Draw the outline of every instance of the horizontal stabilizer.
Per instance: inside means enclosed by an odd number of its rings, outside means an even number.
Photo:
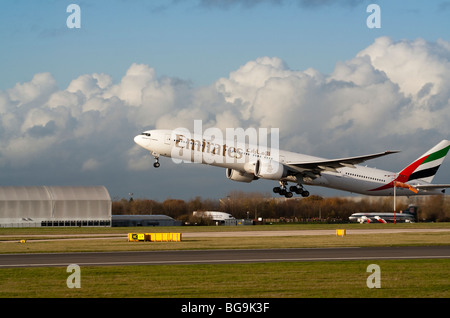
[[[415,188],[422,189],[437,189],[442,188],[442,189],[446,188],[450,188],[450,184],[429,184],[425,185],[414,185]]]

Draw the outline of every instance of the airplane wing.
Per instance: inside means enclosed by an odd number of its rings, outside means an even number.
[[[355,168],[354,165],[364,162],[364,161],[399,152],[400,151],[386,151],[384,152],[368,155],[359,156],[336,159],[326,159],[314,161],[302,162],[290,162],[286,164],[289,168],[295,171],[302,173],[318,175],[323,171],[331,171],[335,172],[337,168],[348,167]]]

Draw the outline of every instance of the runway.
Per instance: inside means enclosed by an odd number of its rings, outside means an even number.
[[[80,266],[99,266],[150,265],[166,265],[207,264],[222,264],[268,262],[292,262],[325,261],[368,260],[413,259],[425,259],[450,258],[450,246],[406,246],[402,247],[369,247],[335,248],[306,248],[272,249],[189,250],[177,251],[150,251],[128,252],[101,252],[79,253],[53,253],[31,254],[6,254],[0,255],[0,268],[35,267],[65,267],[71,264],[76,264]]]

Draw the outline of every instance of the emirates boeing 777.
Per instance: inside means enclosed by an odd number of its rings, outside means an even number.
[[[149,151],[156,160],[154,167],[160,167],[159,156],[170,157],[174,160],[195,162],[226,168],[226,177],[231,180],[248,183],[258,179],[266,179],[278,181],[280,185],[273,188],[274,192],[289,198],[295,193],[305,197],[309,196],[309,192],[305,190],[304,185],[319,186],[367,195],[385,196],[396,195],[401,196],[443,194],[450,184],[431,184],[432,180],[448,152],[450,147],[450,141],[444,139],[399,172],[391,172],[359,165],[364,161],[395,153],[399,151],[388,151],[366,155],[334,159],[326,159],[282,150],[270,151],[266,149],[262,151],[258,147],[247,144],[238,144],[234,141],[220,140],[216,138],[212,139],[203,135],[192,135],[175,130],[148,130],[135,137],[134,141],[140,146]],[[290,187],[287,183],[294,183]]]

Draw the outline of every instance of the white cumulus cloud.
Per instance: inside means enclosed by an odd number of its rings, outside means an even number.
[[[243,127],[279,128],[282,148],[294,151],[329,157],[368,153],[394,147],[406,150],[402,159],[414,160],[418,149],[426,150],[441,139],[449,138],[450,104],[450,43],[443,40],[428,42],[421,39],[395,41],[391,38],[381,37],[346,61],[337,61],[334,71],[325,75],[314,69],[293,70],[279,57],[261,57],[236,67],[227,77],[220,78],[210,86],[192,87],[189,81],[168,77],[159,76],[151,66],[133,63],[116,84],[110,75],[94,73],[82,75],[72,80],[66,88],[60,89],[50,73],[35,74],[31,80],[0,92],[0,166],[4,169],[19,169],[21,174],[29,169],[28,177],[50,175],[43,167],[70,178],[90,177],[95,170],[110,171],[110,177],[119,171],[138,173],[150,168],[153,162],[145,151],[134,145],[133,137],[144,129],[185,127],[191,129],[195,120],[202,120],[203,128],[216,127],[221,129]]]

